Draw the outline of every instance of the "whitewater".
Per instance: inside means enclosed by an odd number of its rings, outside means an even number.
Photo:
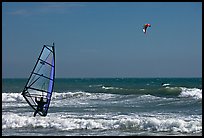
[[[2,135],[5,136],[47,136],[116,136],[130,136],[134,135],[139,136],[202,136],[202,82],[200,78],[196,79],[189,78],[183,79],[157,79],[159,78],[143,79],[132,78],[130,79],[118,78],[112,79],[60,79],[56,80],[55,87],[49,109],[46,117],[39,116],[33,117],[34,110],[29,106],[21,94],[26,79],[9,79],[3,80],[2,99]],[[165,86],[160,86],[164,81]]]

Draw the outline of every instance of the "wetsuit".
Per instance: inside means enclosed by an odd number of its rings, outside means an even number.
[[[34,118],[38,112],[38,111],[43,112],[43,109],[44,105],[48,102],[44,102],[43,99],[43,97],[40,98],[40,101],[37,101],[37,97],[35,97],[35,100],[38,105],[37,104],[37,109],[34,113]]]

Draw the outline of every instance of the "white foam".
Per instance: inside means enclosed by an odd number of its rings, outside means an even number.
[[[136,98],[143,100],[154,100],[163,99],[160,97],[155,96],[149,94],[143,95],[142,95]]]
[[[92,93],[80,91],[76,91],[78,92],[62,92],[64,93],[53,92],[52,96],[52,100],[56,100],[71,99],[99,99],[104,100],[115,97],[116,96],[118,96],[113,94],[96,93]],[[2,102],[24,102],[25,100],[21,94],[22,93],[2,93]]]
[[[202,99],[202,89],[194,88],[189,88],[181,87],[182,90],[179,96],[180,97],[191,97],[195,99]]]
[[[120,89],[121,91],[123,88],[114,87],[108,86],[102,86],[102,89],[109,90],[115,90],[113,89],[118,90]]]
[[[24,99],[22,95],[20,94],[22,93],[2,93],[2,102],[6,102],[19,101],[24,101]]]
[[[161,86],[169,86],[171,84],[166,83],[168,84],[164,84]]]
[[[61,93],[53,92],[52,99],[60,100],[64,99],[73,98],[82,98],[82,97],[86,98],[91,96],[91,93],[81,92],[83,91],[79,91],[77,92],[65,92]]]
[[[160,115],[155,116],[153,115],[133,115],[135,114],[127,115],[113,115],[108,114],[100,115],[88,115],[90,114],[82,115],[69,115],[65,114],[60,116],[57,114],[51,113],[45,117],[36,116],[38,117],[30,117],[27,115],[20,115],[13,113],[4,113],[2,116],[2,129],[9,128],[15,128],[26,127],[33,128],[37,127],[50,128],[54,128],[60,130],[71,130],[90,129],[88,130],[95,129],[107,130],[114,129],[125,129],[151,131],[168,132],[191,133],[202,133],[202,117],[193,117],[187,119],[184,117]]]
[[[67,92],[59,93],[55,93],[52,95],[52,99],[56,100],[69,99],[69,98],[74,99],[72,98],[77,99],[87,99],[85,100],[92,99],[96,99],[105,100],[116,97],[118,95],[114,94],[110,94],[106,93],[108,94],[102,93],[92,93],[80,91],[76,92]]]

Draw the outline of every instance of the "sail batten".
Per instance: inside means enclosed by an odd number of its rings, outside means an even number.
[[[48,111],[52,94],[54,85],[55,73],[55,58],[54,43],[53,46],[45,45],[43,47],[38,58],[37,57],[37,61],[30,75],[22,93],[23,96],[31,107],[35,110],[37,110],[37,105],[36,98],[43,97],[43,101],[44,100],[48,102],[43,106],[43,110],[42,111],[38,111],[38,114],[42,116],[46,116]]]
[[[34,72],[33,74],[43,77],[50,80],[54,80],[51,78],[49,78],[43,75],[44,74],[39,74]]]

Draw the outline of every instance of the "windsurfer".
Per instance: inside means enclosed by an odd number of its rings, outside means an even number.
[[[43,106],[48,102],[45,102],[43,101],[43,97],[40,97],[40,101],[37,100],[37,97],[35,97],[35,100],[38,105],[37,104],[37,109],[34,113],[34,118],[38,112],[39,111],[43,112]]]

